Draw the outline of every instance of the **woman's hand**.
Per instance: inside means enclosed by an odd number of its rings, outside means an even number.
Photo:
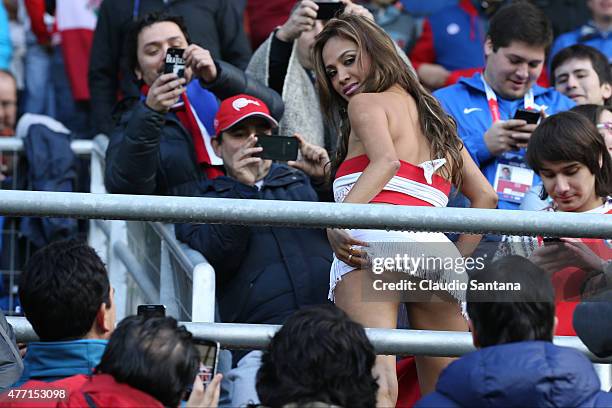
[[[212,407],[217,408],[220,394],[220,386],[222,378],[222,374],[216,374],[215,376],[205,389],[204,385],[199,375],[196,376],[191,394],[186,404],[186,407]]]
[[[300,150],[302,157],[299,161],[289,161],[288,165],[298,169],[305,173],[315,181],[319,183],[327,182],[329,178],[329,157],[327,151],[322,147],[306,142],[302,136],[298,134],[293,135],[298,139]]]
[[[350,266],[361,268],[367,264],[367,259],[365,250],[358,248],[368,246],[367,242],[361,241],[354,239],[343,229],[329,229],[328,227],[327,232],[328,239],[333,250],[337,258]]]

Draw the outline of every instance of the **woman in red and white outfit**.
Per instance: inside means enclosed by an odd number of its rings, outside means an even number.
[[[389,37],[369,19],[360,16],[344,15],[339,18],[330,20],[317,38],[313,50],[316,78],[322,109],[340,133],[337,155],[331,166],[334,177],[334,194],[336,202],[445,207],[452,183],[471,200],[473,207],[494,208],[497,202],[496,195],[470,157],[457,135],[455,122],[444,113],[438,103],[419,83],[413,71],[402,61]],[[350,230],[328,230],[328,236],[335,253],[330,279],[330,297],[355,320],[367,327],[396,328],[399,301],[426,295],[429,301],[412,302],[407,306],[411,328],[437,330],[467,330],[467,323],[461,314],[460,303],[465,297],[464,291],[455,289],[432,291],[418,289],[418,282],[425,280],[446,283],[454,281],[467,282],[467,276],[452,269],[421,268],[413,270],[396,266],[377,274],[373,268],[377,260],[393,258],[397,255],[436,257],[448,256],[456,259],[472,252],[481,236],[462,236],[456,248],[442,233],[432,233],[356,229]],[[394,356],[378,356],[374,371],[379,383],[378,406],[394,406],[397,398],[397,382]],[[382,299],[372,302],[363,299],[366,293],[373,294],[374,281],[386,276],[392,279],[393,272],[404,272],[401,276],[416,283],[416,289],[401,293],[385,292]],[[433,390],[439,373],[451,360],[447,358],[417,357],[417,367],[422,394]]]

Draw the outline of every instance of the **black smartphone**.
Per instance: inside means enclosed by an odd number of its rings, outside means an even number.
[[[165,317],[166,309],[164,305],[158,304],[142,304],[137,307],[137,316],[143,316],[145,319],[155,317]]]
[[[327,1],[323,2],[314,2],[319,6],[317,13],[317,19],[322,20],[328,20],[337,16],[344,10],[345,4],[341,2],[337,1]]]
[[[260,134],[257,135],[258,140],[256,146],[264,148],[262,152],[257,155],[263,159],[266,159],[280,161],[290,161],[297,160],[299,147],[299,142],[297,138],[292,136],[275,136]]]
[[[175,73],[180,78],[184,77],[185,65],[185,61],[182,56],[185,50],[177,48],[168,48],[166,55],[165,60],[164,74],[171,73]]]
[[[544,243],[559,243],[563,242],[560,238],[556,237],[543,237],[542,239]]]
[[[540,112],[532,110],[520,109],[518,109],[515,114],[514,119],[524,120],[529,124],[537,124],[540,118]]]
[[[200,358],[200,365],[198,373],[205,387],[208,386],[217,372],[217,367],[220,349],[220,345],[218,342],[204,339],[192,339],[199,352]]]

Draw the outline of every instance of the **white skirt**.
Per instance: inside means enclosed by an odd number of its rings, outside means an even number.
[[[469,281],[468,274],[464,271],[460,274],[456,269],[447,266],[452,264],[452,260],[463,258],[455,246],[443,233],[357,229],[347,229],[346,231],[356,240],[367,242],[370,246],[358,248],[365,250],[371,266],[374,260],[378,260],[397,257],[414,260],[418,263],[418,258],[423,259],[417,266],[414,262],[409,265],[413,266],[407,270],[401,268],[385,269],[387,271],[410,273],[413,277],[435,281],[442,283],[456,282],[464,285],[453,285],[457,287],[461,286],[466,287]],[[335,300],[334,291],[337,284],[343,276],[358,268],[348,265],[334,256],[330,272],[330,287],[328,298],[333,301]],[[459,302],[465,302],[465,290],[459,289],[447,290]],[[424,261],[428,259],[433,261]]]

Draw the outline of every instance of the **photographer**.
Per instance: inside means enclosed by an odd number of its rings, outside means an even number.
[[[170,317],[145,319],[140,316],[131,316],[120,322],[110,339],[108,345],[95,374],[87,379],[79,391],[71,393],[67,401],[59,404],[63,407],[125,407],[129,406],[166,407],[178,407],[189,386],[194,385],[187,403],[187,407],[217,407],[221,374],[217,374],[205,390],[201,378],[197,375],[200,359],[197,348],[193,343],[191,333],[182,326],[178,326],[176,320]]]
[[[228,323],[282,324],[293,312],[306,305],[326,303],[329,286],[329,271],[332,253],[324,231],[319,229],[207,224],[181,224],[176,226],[177,238],[201,252],[215,269],[218,305],[222,321]],[[177,189],[176,194],[218,198],[298,201],[318,201],[317,194],[310,181],[323,183],[323,166],[329,161],[325,149],[307,143],[298,137],[302,157],[300,161],[288,162],[295,168],[258,157],[263,148],[255,146],[262,134],[269,135],[277,124],[262,101],[247,95],[238,95],[222,102],[216,117],[216,134],[211,143],[218,156],[222,157],[227,175],[211,180],[184,185]],[[241,406],[251,401],[256,402],[255,377],[260,364],[260,350],[233,355],[237,366],[225,375],[230,393],[230,407]]]
[[[190,181],[212,178],[222,173],[216,166],[223,164],[210,147],[209,135],[213,134],[213,119],[218,107],[218,100],[241,93],[247,93],[261,98],[270,106],[274,117],[281,117],[283,108],[281,98],[272,90],[263,86],[235,67],[213,59],[209,51],[191,43],[182,18],[161,13],[153,13],[145,16],[135,24],[128,42],[128,52],[129,65],[142,84],[140,101],[126,101],[119,123],[111,135],[106,157],[105,185],[110,193],[152,194],[165,195],[170,193],[174,187]],[[163,74],[167,52],[170,47],[184,50],[182,57],[185,61],[184,77],[180,78],[174,73]]]

